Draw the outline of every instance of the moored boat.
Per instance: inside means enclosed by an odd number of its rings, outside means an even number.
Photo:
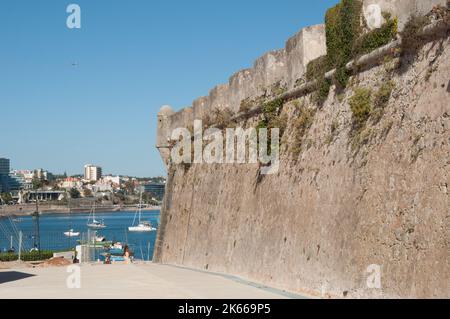
[[[96,229],[103,229],[107,227],[104,222],[103,219],[101,222],[96,220],[95,215],[95,199],[89,216],[87,225],[89,228]],[[92,220],[91,218],[92,216]]]
[[[80,236],[80,232],[76,232],[72,229],[71,228],[68,232],[64,232],[64,235],[67,237],[78,237]]]
[[[133,221],[133,225],[128,228],[129,232],[149,232],[156,231],[156,228],[153,227],[149,221],[143,221],[141,220],[142,210],[143,205],[142,204],[142,192],[141,190],[140,197],[140,201]],[[138,216],[138,223],[139,224],[135,225],[137,214]]]

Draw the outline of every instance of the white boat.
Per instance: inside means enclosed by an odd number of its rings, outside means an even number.
[[[103,229],[107,227],[102,220],[101,222],[94,219],[93,218],[92,222],[91,222],[86,225],[90,228],[97,229]]]
[[[152,226],[150,222],[141,222],[136,226],[132,226],[128,228],[130,232],[150,232],[158,230]]]
[[[79,237],[80,236],[80,232],[74,231],[74,229],[72,228],[70,230],[64,233],[65,236],[71,238],[75,237]],[[69,211],[69,217],[71,222],[70,223],[70,227],[72,227],[71,211],[70,199],[68,203]]]
[[[68,237],[78,237],[80,236],[80,232],[76,232],[72,229],[68,230],[70,231],[64,233],[65,236]]]
[[[140,194],[140,202],[133,221],[133,225],[127,229],[131,232],[152,232],[158,230],[152,226],[150,222],[141,220],[142,208],[142,191]],[[137,214],[138,216],[138,223],[139,224],[135,225]]]
[[[96,229],[103,229],[107,227],[104,222],[103,219],[101,222],[96,220],[95,215],[95,200],[89,216],[87,225],[89,228]],[[92,216],[92,220],[91,218]]]
[[[106,237],[102,236],[100,236],[96,235],[95,238],[95,242],[100,243],[106,241]]]

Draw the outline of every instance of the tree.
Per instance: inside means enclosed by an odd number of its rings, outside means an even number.
[[[84,197],[92,197],[92,191],[89,189],[84,189],[83,192]]]
[[[81,195],[79,191],[77,190],[79,189],[73,188],[72,188],[69,193],[71,198],[74,199],[80,198]]]
[[[150,192],[144,192],[142,195],[143,202],[146,204],[147,204],[155,206],[159,204],[157,200],[154,199],[156,196]]]
[[[34,190],[38,190],[38,189],[42,188],[43,184],[43,180],[39,178],[35,175],[32,180],[32,186]]]
[[[4,203],[8,204],[8,203],[12,202],[13,199],[10,193],[2,193],[1,195],[0,193],[0,197]]]
[[[135,193],[135,184],[133,180],[128,180],[130,181],[125,182],[125,185],[124,186],[127,194],[130,195]]]

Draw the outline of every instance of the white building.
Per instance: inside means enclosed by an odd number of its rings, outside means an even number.
[[[87,181],[97,181],[101,179],[102,175],[102,168],[100,167],[89,164],[84,166],[84,179]]]
[[[73,188],[82,189],[80,188],[84,185],[83,184],[80,179],[71,177],[67,177],[61,184],[60,182],[60,186],[61,188],[69,190]]]
[[[113,184],[120,185],[121,181],[121,180],[120,176],[105,176],[102,178],[104,182],[108,182]]]

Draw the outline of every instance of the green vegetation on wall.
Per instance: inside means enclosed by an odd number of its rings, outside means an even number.
[[[355,57],[369,53],[378,48],[383,46],[387,44],[395,38],[397,34],[398,30],[398,21],[395,17],[393,20],[389,14],[385,14],[384,17],[387,22],[379,28],[371,31],[365,34],[358,38],[354,45],[353,53],[353,57]]]
[[[351,74],[346,68],[346,64],[360,55],[366,54],[388,43],[395,38],[398,31],[398,24],[397,19],[393,19],[389,14],[383,14],[386,22],[379,28],[363,34],[362,15],[362,0],[341,0],[341,2],[334,7],[328,10],[325,17],[326,27],[326,35],[327,55],[316,59],[310,62],[307,67],[306,77],[308,81],[314,80],[318,81],[315,97],[316,102],[321,103],[326,99],[331,83],[327,82],[324,76],[326,72],[336,68],[335,80],[342,88],[346,87]]]
[[[268,129],[268,140],[269,138],[268,153],[270,154],[273,147],[270,142],[271,140],[271,129],[277,128],[279,129],[280,139],[283,137],[285,130],[286,132],[288,118],[287,115],[282,113],[283,108],[284,104],[284,100],[280,98],[264,103],[262,108],[263,112],[263,117],[258,123],[256,127],[258,134],[260,129]],[[258,150],[259,148],[259,142],[258,144]]]
[[[297,160],[299,156],[303,149],[303,145],[305,140],[305,136],[311,127],[314,121],[315,116],[317,109],[312,109],[304,107],[299,108],[299,113],[295,120],[293,124],[294,138],[291,144],[290,148],[290,152],[294,160]]]
[[[372,117],[374,123],[378,123],[391,97],[392,92],[395,86],[393,82],[390,81],[383,83],[374,95],[371,90],[367,88],[357,88],[349,101],[350,108],[353,116],[353,128],[357,130],[363,128],[370,117]]]
[[[362,31],[361,23],[362,9],[362,2],[359,0],[342,0],[339,4],[327,11],[325,19],[326,27],[327,61],[329,69],[337,68],[336,78],[337,82],[343,87],[346,87],[349,77],[349,75],[344,66],[353,58],[353,48],[354,44],[359,37]]]
[[[402,43],[401,47],[403,55],[411,54],[415,54],[422,46],[423,42],[419,34],[423,29],[430,21],[429,17],[422,16],[418,16],[412,15],[406,24],[401,34],[402,39]]]
[[[391,80],[383,83],[377,91],[374,94],[371,89],[361,87],[356,89],[355,90],[353,95],[349,101],[350,108],[352,112],[352,118],[353,122],[351,134],[350,133],[352,144],[352,149],[356,151],[363,145],[369,141],[372,134],[372,129],[366,127],[369,120],[374,124],[378,123],[384,115],[384,111],[391,97],[395,85]]]
[[[354,95],[350,98],[349,102],[350,108],[352,112],[353,118],[353,128],[358,130],[364,126],[370,116],[372,109],[372,91],[367,88],[356,88]]]
[[[267,129],[276,128],[280,128],[280,134],[281,136],[286,125],[281,120],[281,113],[284,103],[282,99],[279,98],[272,101],[268,102],[263,105],[263,118],[256,127],[259,128],[269,128]]]
[[[328,60],[327,56],[322,56],[310,62],[307,67],[306,77],[308,81],[316,80],[317,82],[316,86],[316,90],[313,95],[314,102],[321,106],[324,103],[328,96],[331,85],[331,81],[330,81],[325,78],[325,74],[328,70]]]
[[[391,81],[386,81],[388,82],[384,82],[376,93],[374,99],[374,103],[372,112],[371,116],[373,121],[375,124],[379,122],[384,114],[384,110],[388,103],[391,97],[392,92],[395,86],[395,84]]]

